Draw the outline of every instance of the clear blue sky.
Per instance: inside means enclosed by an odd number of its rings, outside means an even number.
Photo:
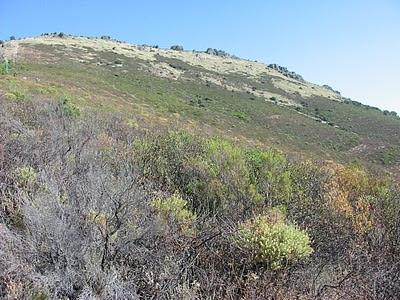
[[[219,48],[245,58],[254,59],[268,63],[279,63],[299,73],[309,81],[322,84],[326,83],[341,91],[344,96],[385,109],[400,111],[400,0],[333,0],[329,1],[315,0],[248,1],[242,0],[163,1],[93,0],[0,0],[0,39],[6,39],[12,35],[19,37],[35,36],[45,32],[59,31],[79,35],[97,36],[107,34],[119,39],[134,43],[158,44],[162,47],[168,47],[172,44],[181,44],[187,49],[201,50],[210,47]]]

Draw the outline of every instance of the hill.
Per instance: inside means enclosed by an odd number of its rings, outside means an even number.
[[[178,44],[167,50],[152,46],[133,46],[104,37],[98,39],[52,34],[35,38],[7,41],[1,49],[0,84],[0,299],[371,299],[397,299],[400,292],[400,185],[394,174],[399,162],[399,119],[394,113],[381,111],[344,98],[328,86],[321,87],[305,81],[301,76],[283,67],[242,60],[223,51],[210,48],[203,52],[184,51]]]
[[[132,122],[144,127],[158,125],[184,128],[208,135],[219,135],[249,144],[277,148],[293,155],[325,160],[330,159],[342,162],[359,161],[370,167],[384,167],[396,172],[400,163],[400,120],[397,116],[343,97],[328,86],[320,86],[305,81],[298,75],[274,64],[269,65],[241,59],[211,48],[203,52],[160,49],[155,46],[139,46],[112,40],[108,37],[98,38],[89,38],[50,34],[37,37],[6,42],[0,53],[11,62],[13,76],[0,78],[0,89],[12,99],[22,95],[35,94],[50,98],[65,97],[82,109],[91,108],[102,111],[123,112]]]

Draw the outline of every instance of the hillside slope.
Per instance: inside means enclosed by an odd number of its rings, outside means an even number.
[[[393,115],[388,115],[379,110],[342,97],[337,91],[307,82],[276,66],[244,60],[210,51],[205,52],[167,50],[154,47],[132,45],[113,40],[65,36],[46,35],[39,37],[8,41],[0,50],[0,55],[11,63],[8,74],[0,75],[0,88],[10,101],[21,99],[30,94],[53,99],[67,98],[83,111],[90,109],[122,112],[134,127],[181,127],[208,135],[219,135],[249,144],[278,148],[293,155],[310,157],[316,159],[331,159],[343,162],[357,160],[371,166],[384,166],[393,171],[398,171],[400,160],[400,119]]]
[[[208,49],[206,53],[162,50],[153,47],[133,46],[108,40],[52,36],[7,42],[1,49],[4,58],[0,69],[0,299],[334,299],[398,299],[400,291],[400,180],[380,171],[393,170],[398,162],[399,138],[399,121],[396,115],[341,98],[337,92],[305,82],[301,76],[276,65],[267,66],[238,59],[218,50]],[[356,159],[380,172],[372,172],[358,163],[343,164],[331,160],[348,161]],[[318,159],[297,159],[293,156],[304,156]]]

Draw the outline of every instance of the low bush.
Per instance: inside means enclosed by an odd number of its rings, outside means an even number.
[[[16,169],[15,173],[17,182],[22,186],[24,186],[31,185],[35,183],[37,179],[37,174],[33,168],[32,167],[24,166],[25,167],[20,167]]]
[[[238,246],[250,252],[254,253],[256,260],[269,267],[274,270],[282,268],[285,263],[293,263],[309,256],[313,251],[310,245],[311,241],[308,235],[305,231],[299,230],[296,226],[286,223],[282,214],[278,209],[271,209],[268,214],[258,216],[250,220],[243,223],[239,228],[236,238],[236,242]]]
[[[187,201],[183,199],[180,195],[176,194],[164,199],[157,198],[152,201],[152,205],[156,211],[164,221],[168,221],[173,219],[183,231],[188,232],[191,230],[192,224],[195,220],[196,216],[187,208]]]
[[[0,75],[6,75],[10,73],[11,66],[9,61],[6,59],[4,62],[0,63]]]
[[[80,111],[78,107],[74,104],[71,101],[68,97],[64,97],[64,98],[60,100],[60,106],[61,110],[65,116],[72,118],[76,118],[80,116]]]

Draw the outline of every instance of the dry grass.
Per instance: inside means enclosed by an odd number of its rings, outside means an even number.
[[[20,40],[12,41],[6,44],[4,56],[14,59],[18,54],[18,49],[20,44],[30,44],[61,45],[69,48],[82,50],[88,54],[78,59],[81,62],[94,60],[94,54],[86,48],[91,48],[96,51],[109,51],[126,57],[137,58],[146,61],[156,61],[156,54],[166,58],[178,59],[192,66],[200,66],[206,70],[222,74],[234,73],[238,74],[242,74],[251,78],[255,79],[262,75],[267,75],[275,77],[273,83],[276,87],[288,92],[293,93],[298,92],[302,97],[319,96],[329,98],[333,100],[340,100],[340,96],[329,90],[317,85],[311,83],[298,81],[284,76],[278,72],[269,68],[263,63],[225,57],[220,57],[198,52],[186,51],[178,51],[139,46],[110,40],[105,40],[94,38],[87,38],[68,36],[62,38],[47,36],[39,36],[41,37],[28,38]],[[156,63],[152,72],[157,76],[177,79],[181,72],[165,64]],[[277,96],[267,91],[263,91],[259,96],[268,98]],[[286,99],[282,99],[283,103],[292,104]]]

